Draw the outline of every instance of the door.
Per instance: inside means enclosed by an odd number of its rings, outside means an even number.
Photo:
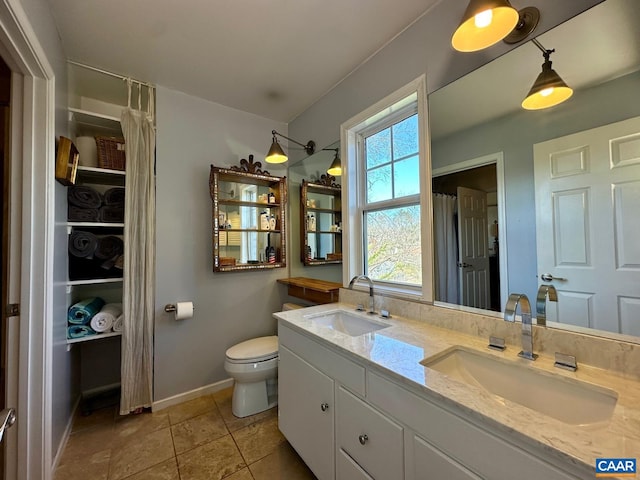
[[[1,243],[1,255],[0,259],[1,271],[1,299],[0,304],[2,311],[0,326],[0,479],[4,479],[5,465],[5,447],[7,440],[4,430],[12,425],[15,420],[15,412],[11,409],[6,409],[7,376],[8,366],[7,344],[9,321],[16,313],[15,307],[9,307],[9,243],[10,209],[11,205],[10,196],[10,159],[9,155],[10,149],[10,96],[11,72],[7,65],[0,58],[0,181],[3,191],[2,195],[3,201],[2,219],[0,223]]]
[[[460,298],[462,305],[485,309],[490,309],[490,279],[488,245],[486,192],[484,192],[464,187],[457,187],[458,207],[459,257],[458,267],[459,271]]]
[[[640,336],[640,214],[640,117],[623,121],[534,145],[534,160],[536,203],[537,254],[539,283],[553,283],[558,293],[558,303],[547,303],[547,320],[633,335]]]

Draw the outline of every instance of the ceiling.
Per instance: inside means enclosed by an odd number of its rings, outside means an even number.
[[[67,58],[72,60],[180,91],[224,105],[282,122],[290,122],[427,11],[431,6],[443,0],[403,0],[397,3],[386,0],[296,0],[250,0],[238,1],[204,0],[49,0]]]
[[[588,88],[638,70],[640,66],[640,36],[638,30],[640,23],[640,0],[606,0],[583,13],[536,37],[546,49],[556,49],[551,55],[552,67],[573,90]],[[430,95],[429,100],[430,117],[438,120],[431,122],[431,138],[436,139],[493,119],[521,110],[521,103],[541,70],[543,59],[542,53],[531,41],[526,43]]]

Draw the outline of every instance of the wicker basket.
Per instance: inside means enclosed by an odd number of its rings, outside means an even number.
[[[99,168],[118,170],[125,170],[125,146],[124,139],[112,137],[97,136],[95,138],[97,147],[98,163]]]

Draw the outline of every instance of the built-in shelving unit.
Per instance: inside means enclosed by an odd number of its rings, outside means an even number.
[[[69,279],[66,284],[69,306],[82,299],[97,296],[103,297],[107,303],[121,301],[123,276],[112,276],[105,278]],[[70,107],[69,112],[69,120],[76,137],[81,136],[104,136],[123,137],[119,118],[113,116]],[[124,187],[125,181],[125,171],[82,165],[77,166],[76,184],[92,186],[97,190],[102,191],[112,187]],[[67,221],[66,225],[69,236],[75,229],[88,231],[98,236],[113,235],[122,237],[124,233],[124,222],[85,222]],[[120,332],[111,331],[67,340],[67,344],[70,345],[121,336]]]

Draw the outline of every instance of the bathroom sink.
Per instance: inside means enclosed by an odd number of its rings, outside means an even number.
[[[609,421],[619,397],[615,391],[574,379],[543,371],[482,352],[456,346],[419,362],[424,366],[443,373],[452,378],[473,385],[478,386],[495,395],[498,402],[506,399],[571,425],[589,425]]]
[[[310,320],[319,326],[326,327],[331,329],[354,337],[379,330],[390,326],[391,325],[375,320],[371,319],[343,310],[334,310],[315,314],[306,315],[303,317]]]

